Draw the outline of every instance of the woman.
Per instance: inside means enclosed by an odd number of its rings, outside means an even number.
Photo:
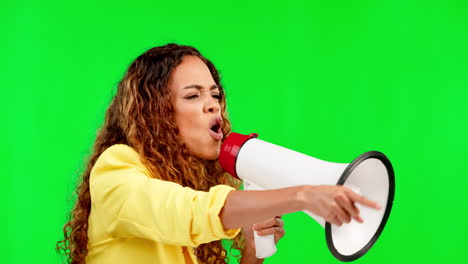
[[[263,235],[275,234],[275,243],[284,235],[283,223],[279,216],[301,210],[309,210],[331,222],[338,225],[349,222],[352,218],[362,222],[355,201],[377,209],[378,205],[341,186],[301,186],[269,191],[238,191],[240,183],[224,173],[217,161],[223,137],[230,132],[230,124],[227,118],[225,97],[218,72],[213,64],[192,47],[171,44],[150,49],[134,61],[119,84],[117,93],[107,111],[104,124],[97,136],[92,154],[77,191],[78,199],[71,213],[71,219],[64,227],[64,240],[58,242],[57,249],[65,252],[69,263],[226,263],[227,253],[219,239],[234,239],[233,248],[237,248],[242,254],[241,263],[263,263],[254,256],[253,228]]]

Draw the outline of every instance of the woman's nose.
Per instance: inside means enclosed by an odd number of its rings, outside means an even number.
[[[220,109],[219,102],[215,99],[210,99],[212,100],[208,100],[205,104],[204,111],[208,113],[218,113]]]

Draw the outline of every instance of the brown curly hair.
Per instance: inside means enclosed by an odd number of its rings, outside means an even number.
[[[221,116],[224,120],[222,130],[225,135],[229,133],[231,128],[226,112],[226,102],[218,71],[212,63],[201,55],[199,51],[193,47],[170,43],[164,46],[156,47],[150,49],[138,57],[130,66],[118,86],[117,92],[106,112],[104,124],[97,134],[94,149],[87,162],[86,169],[76,190],[77,199],[74,207],[70,213],[69,218],[63,229],[64,239],[56,243],[57,251],[66,255],[67,262],[73,264],[80,264],[85,263],[88,239],[87,234],[89,216],[91,208],[91,201],[89,185],[90,172],[99,156],[109,147],[115,144],[126,144],[135,149],[140,155],[142,163],[148,168],[152,176],[159,179],[170,181],[201,191],[207,191],[210,187],[220,184],[227,184],[239,190],[240,182],[234,179],[224,172],[217,161],[203,160],[193,156],[187,147],[179,138],[179,132],[174,120],[174,111],[167,83],[170,75],[174,68],[180,64],[184,56],[196,56],[202,60],[209,69],[220,91]],[[197,246],[195,253],[200,263],[227,263],[227,253],[219,240]],[[241,231],[233,240],[230,250],[232,256],[240,256],[232,253],[234,248],[241,253],[246,244]]]

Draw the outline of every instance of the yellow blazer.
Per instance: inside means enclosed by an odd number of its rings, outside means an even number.
[[[191,263],[198,263],[196,257],[193,252],[193,248],[201,244],[224,238],[233,239],[242,229],[225,230],[220,220],[219,215],[228,194],[235,188],[225,185],[218,185],[213,187],[207,192],[194,190],[172,182],[151,178],[147,168],[141,163],[139,155],[135,150],[126,145],[118,144],[110,147],[101,154],[93,168],[90,175],[90,190],[92,203],[88,229],[88,254],[86,260],[87,264],[152,263]]]

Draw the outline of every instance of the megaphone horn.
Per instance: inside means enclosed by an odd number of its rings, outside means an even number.
[[[259,139],[257,134],[244,135],[236,133],[230,133],[221,146],[219,161],[224,170],[243,181],[245,190],[268,190],[303,185],[344,185],[372,200],[383,206],[383,210],[376,210],[356,204],[360,211],[360,215],[366,222],[360,223],[354,220],[347,224],[340,226],[331,225],[322,218],[308,211],[304,211],[322,226],[325,230],[327,246],[334,257],[341,261],[353,261],[364,255],[374,244],[382,232],[391,212],[395,188],[394,172],[390,161],[383,153],[376,151],[370,151],[362,154],[349,163],[333,163],[314,158],[286,148],[275,145]],[[261,237],[254,231],[257,258],[267,258],[276,252],[273,235]]]

